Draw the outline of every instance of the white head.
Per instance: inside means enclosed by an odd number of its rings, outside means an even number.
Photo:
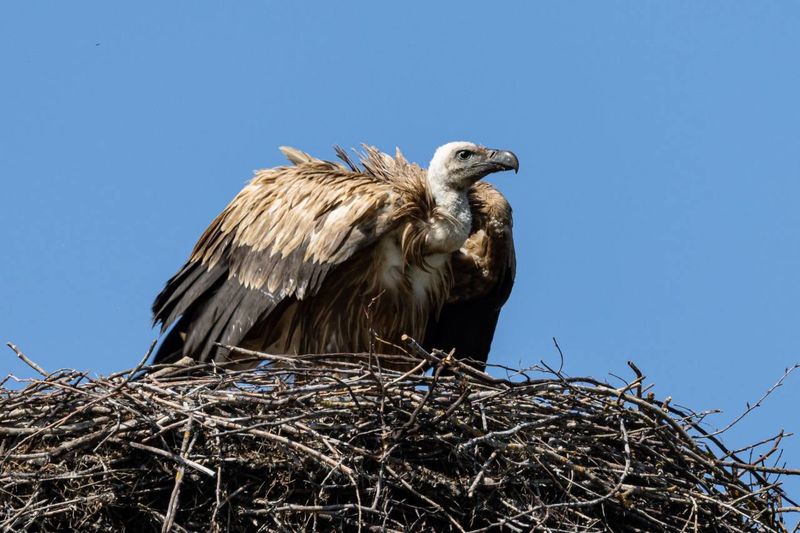
[[[519,162],[515,154],[510,151],[491,149],[469,142],[460,141],[446,144],[437,149],[428,167],[428,179],[433,189],[437,190],[447,189],[455,191],[465,191],[473,184],[490,173],[514,169],[516,173],[519,168]]]

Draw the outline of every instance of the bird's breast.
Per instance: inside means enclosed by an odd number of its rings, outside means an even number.
[[[424,265],[410,265],[407,272],[407,278],[416,301],[421,303],[439,300],[445,296],[445,291],[449,290],[448,275],[449,271],[447,262],[451,254],[440,253],[424,256]]]
[[[382,289],[393,290],[397,290],[402,283],[404,278],[405,262],[400,245],[396,236],[392,234],[385,237],[380,241],[378,249],[378,264],[380,284]]]
[[[396,236],[386,236],[379,245],[380,284],[382,290],[389,292],[398,298],[408,297],[413,298],[417,304],[427,304],[434,300],[440,299],[448,288],[449,261],[450,253],[435,253],[417,257],[417,261],[406,258]]]

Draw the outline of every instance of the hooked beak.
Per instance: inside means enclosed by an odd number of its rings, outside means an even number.
[[[517,157],[512,151],[489,149],[486,163],[491,166],[493,172],[501,171],[514,170],[517,174],[519,170],[519,161]]]

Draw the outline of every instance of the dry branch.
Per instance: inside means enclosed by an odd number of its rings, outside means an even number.
[[[481,531],[786,531],[782,515],[799,509],[781,490],[780,477],[799,474],[773,462],[784,433],[739,451],[726,449],[718,434],[699,425],[707,413],[695,413],[643,394],[643,376],[635,365],[632,383],[619,388],[588,378],[569,378],[554,370],[538,368],[512,372],[516,379],[496,379],[437,352],[429,353],[409,340],[412,353],[434,367],[430,375],[381,369],[369,355],[355,355],[346,363],[340,354],[295,359],[247,353],[279,364],[245,371],[225,370],[213,365],[141,367],[105,378],[91,379],[76,371],[46,372],[30,361],[40,378],[25,380],[25,388],[0,390],[0,530],[163,531],[298,531],[307,529]]]

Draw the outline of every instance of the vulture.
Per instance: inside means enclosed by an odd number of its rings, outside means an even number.
[[[520,169],[518,159],[511,151],[487,148],[470,142],[452,142],[437,148],[427,170],[406,160],[398,148],[394,157],[366,145],[356,159],[337,147],[339,162],[323,161],[294,148],[280,148],[292,165],[260,170],[203,232],[185,265],[170,279],[153,303],[154,323],[166,334],[153,363],[168,363],[186,357],[202,362],[235,360],[238,352],[222,349],[223,345],[276,354],[364,353],[402,354],[401,338],[405,333],[430,349],[455,350],[455,356],[482,368],[487,358],[500,309],[510,294],[515,272],[511,209],[504,196],[482,178],[494,172]]]

